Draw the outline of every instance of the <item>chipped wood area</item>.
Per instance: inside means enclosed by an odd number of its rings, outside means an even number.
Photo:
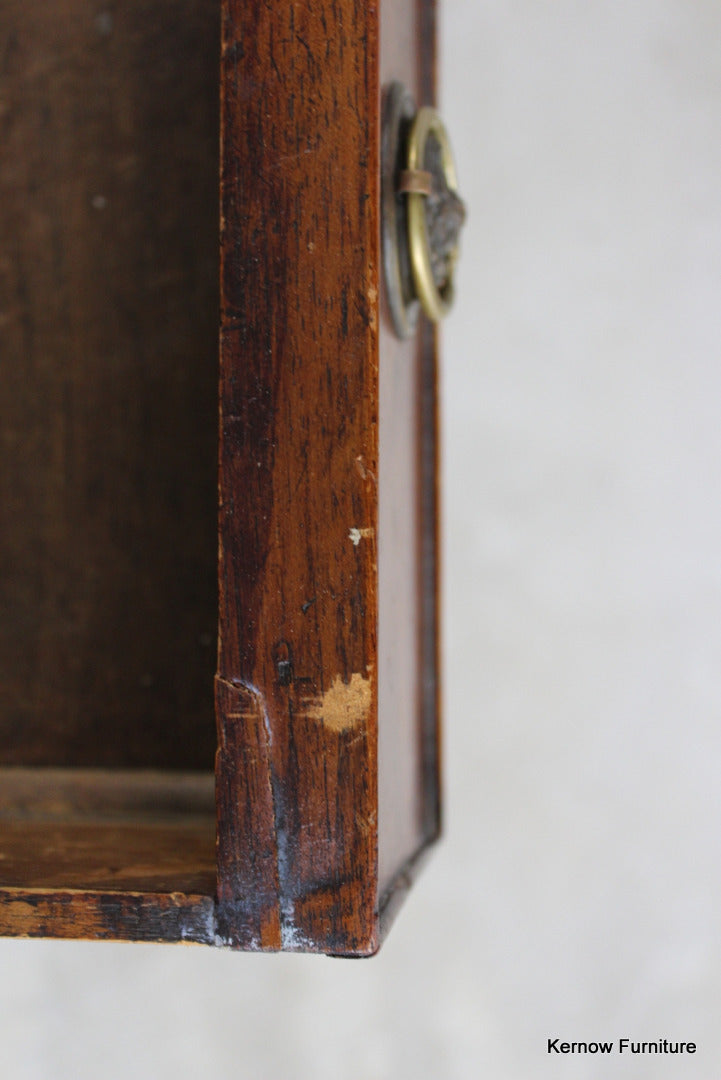
[[[372,703],[372,688],[370,679],[355,672],[347,683],[338,676],[322,697],[308,707],[306,716],[317,720],[330,730],[339,733],[359,728],[363,729],[368,725]]]

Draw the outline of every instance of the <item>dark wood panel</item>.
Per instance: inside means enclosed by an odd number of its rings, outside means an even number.
[[[39,888],[198,893],[213,897],[215,878],[215,844],[214,817],[174,825],[166,822],[98,823],[25,820],[0,822],[0,886]]]
[[[78,891],[0,887],[0,936],[17,937],[48,937],[76,939],[80,938],[145,942],[174,942],[214,944],[213,900],[208,897],[196,895]]]
[[[261,5],[225,0],[223,58],[221,459],[220,682],[255,702],[252,709],[229,707],[233,694],[218,695],[221,745],[247,744],[243,767],[252,771],[241,785],[226,784],[221,772],[234,765],[220,756],[220,834],[248,818],[242,800],[248,787],[270,793],[272,820],[271,849],[278,885],[264,892],[263,924],[279,930],[268,946],[362,954],[376,949],[377,735],[376,571],[377,511],[377,350],[379,279],[378,11],[360,0],[323,0],[285,5]],[[247,894],[246,867],[232,857],[219,863],[221,897]],[[240,945],[248,941],[242,910],[224,900],[228,939]]]
[[[381,298],[379,170],[382,83],[399,77],[425,102],[433,87],[434,7],[411,0],[370,6],[351,0],[297,3],[286,9],[225,0],[223,54],[221,442],[219,741],[219,898],[225,939],[239,947],[301,949],[350,954],[373,953],[380,941],[379,905],[391,911],[422,851],[438,832],[435,336],[426,326],[415,341],[400,344],[391,333]],[[253,832],[244,850],[222,838],[246,833]]]
[[[211,768],[214,745],[212,693],[216,613],[217,268],[218,6],[205,0],[136,0],[104,6],[81,0],[4,0],[0,7],[0,393],[0,763],[133,765]]]
[[[201,817],[213,819],[215,806],[213,773],[182,773],[145,770],[32,768],[0,767],[0,820],[82,821],[87,820],[149,820],[170,822]]]
[[[9,935],[215,942],[215,819],[212,774],[111,770],[2,768],[0,772],[0,934]]]

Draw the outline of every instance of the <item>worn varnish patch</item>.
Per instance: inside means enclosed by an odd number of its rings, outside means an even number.
[[[218,827],[217,834],[218,899],[217,916],[217,942],[248,950],[281,948],[278,827],[270,751],[272,741],[264,699],[254,688],[232,683],[219,677],[216,681],[216,709],[219,747],[216,762]]]
[[[339,733],[356,728],[366,723],[371,707],[371,681],[358,673],[354,673],[347,684],[339,676],[335,678],[331,686],[317,703],[308,710],[308,716],[321,722],[326,728]]]

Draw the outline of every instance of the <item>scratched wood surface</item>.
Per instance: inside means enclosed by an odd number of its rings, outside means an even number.
[[[422,420],[432,427],[435,405],[434,335],[397,349],[382,321],[379,233],[379,145],[382,78],[405,76],[425,99],[432,92],[433,4],[328,0],[279,8],[225,0],[223,23],[222,104],[220,649],[217,685],[218,752],[219,920],[224,938],[236,947],[310,950],[359,955],[375,952],[381,939],[380,907],[402,892],[417,855],[437,832],[436,674],[435,629],[434,453],[421,438]],[[380,768],[386,795],[379,820],[379,730],[386,757]],[[385,419],[384,460],[379,460],[379,409]],[[379,564],[386,595],[379,619]]]

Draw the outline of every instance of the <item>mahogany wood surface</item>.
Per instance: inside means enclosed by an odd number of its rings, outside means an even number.
[[[145,941],[215,944],[214,902],[210,897],[180,893],[120,892],[104,892],[100,890],[44,889],[0,887],[0,936],[17,937],[48,937],[78,939]]]
[[[15,936],[108,937],[136,940],[214,940],[215,837],[213,774],[154,772],[142,770],[38,769],[0,768],[0,934]]]
[[[0,882],[2,886],[39,888],[100,889],[118,892],[132,891],[200,893],[212,897],[214,893],[215,867],[214,816],[210,815],[205,819],[177,823],[157,822],[153,820],[116,823],[104,821],[67,822],[3,821],[0,830]]]
[[[220,745],[247,746],[241,755],[219,756],[219,835],[247,818],[247,791],[267,792],[259,825],[270,858],[241,865],[219,848],[219,891],[229,941],[243,947],[319,949],[341,953],[373,951],[377,946],[375,926],[377,820],[376,725],[377,347],[379,278],[378,9],[359,0],[327,0],[283,6],[249,5],[239,0],[225,0],[223,17],[222,134],[220,641],[218,711]]]
[[[0,595],[0,763],[30,765],[101,765],[212,768],[215,735],[212,702],[216,613],[217,267],[217,178],[219,7],[204,0],[129,0],[119,5],[88,4],[86,0],[4,0],[0,5]]]
[[[148,820],[173,822],[200,817],[212,817],[215,805],[214,790],[214,775],[210,773],[148,770],[31,768],[8,767],[0,769],[0,828],[3,821],[37,820],[42,821],[119,821]]]
[[[426,323],[412,342],[398,343],[388,321],[380,260],[380,128],[383,87],[400,77],[423,104],[434,98],[434,0],[305,0],[279,5],[222,0],[220,36],[217,6],[198,0],[136,0],[101,11],[80,0],[9,0],[0,10],[0,231],[9,239],[0,256],[0,339],[7,375],[0,395],[0,934],[189,941],[244,948],[368,955],[375,952],[426,848],[438,833],[437,434],[435,335]],[[217,229],[217,36],[221,37],[220,438],[218,596],[215,581]],[[218,614],[215,801],[211,793],[213,619]]]
[[[437,830],[437,655],[427,641],[435,632],[435,427],[422,439],[421,421],[435,423],[434,335],[400,347],[390,335],[381,301],[379,157],[382,80],[403,76],[422,98],[432,91],[433,42],[419,45],[420,29],[433,37],[432,4],[323,0],[279,7],[224,0],[222,103],[220,648],[217,686],[218,754],[219,920],[225,940],[240,948],[315,950],[348,955],[372,954],[380,945],[382,913]]]
[[[213,774],[115,770],[10,768],[0,769],[0,886],[131,891],[201,893],[212,899],[215,889],[215,811]]]

